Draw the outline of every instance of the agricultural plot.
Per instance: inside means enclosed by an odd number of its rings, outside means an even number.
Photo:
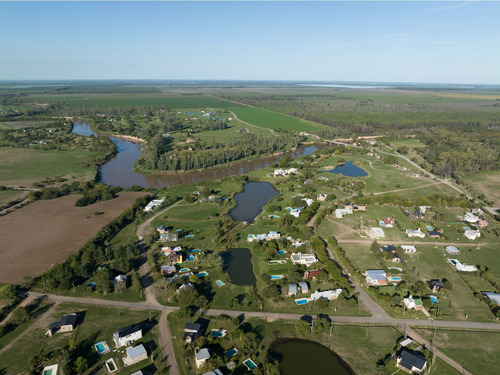
[[[485,199],[492,202],[495,207],[500,207],[500,190],[498,187],[500,183],[500,171],[492,171],[490,172],[480,172],[466,178],[466,183],[472,186],[474,190],[480,194],[484,194],[486,198]]]
[[[2,249],[0,253],[0,282],[11,283],[17,283],[23,275],[38,276],[55,264],[64,261],[70,253],[75,251],[105,225],[134,203],[136,199],[146,194],[145,193],[127,192],[121,192],[117,198],[97,203],[84,207],[75,207],[75,202],[80,196],[72,195],[50,200],[37,201],[0,218],[0,237],[2,241]],[[96,211],[103,214],[96,215]]]

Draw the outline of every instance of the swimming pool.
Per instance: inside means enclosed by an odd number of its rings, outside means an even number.
[[[466,230],[471,230],[468,226],[464,226],[463,229]]]
[[[101,355],[107,353],[109,353],[109,347],[106,341],[101,341],[99,342],[94,344],[95,350],[97,350],[97,354]]]
[[[439,303],[437,298],[435,296],[431,295],[429,297],[431,301],[433,304],[437,304]]]
[[[310,302],[305,298],[301,298],[303,299],[296,299],[295,301],[297,305],[302,305],[307,304]]]
[[[286,250],[280,250],[279,249],[278,254],[281,255],[286,253]]]
[[[198,279],[199,278],[200,278],[204,277],[208,275],[208,272],[204,271],[200,272],[197,274]]]
[[[187,261],[192,261],[196,260],[196,257],[195,256],[190,254],[189,256],[188,254]]]
[[[179,270],[180,273],[185,272],[187,272],[191,270],[188,268],[183,268]]]
[[[216,284],[219,286],[221,286],[226,285],[220,280],[216,280]]]
[[[403,279],[400,277],[389,277],[389,280],[392,281],[400,281]]]
[[[389,270],[396,270],[402,272],[402,268],[398,267],[388,267]]]
[[[202,250],[198,249],[192,249],[194,250],[189,250],[186,252],[190,254],[193,253],[199,252]]]
[[[237,354],[238,352],[239,351],[235,348],[229,350],[224,353],[226,357],[230,358]]]
[[[252,370],[256,368],[258,366],[250,359],[248,359],[243,362],[243,364],[250,370]]]
[[[223,330],[212,330],[211,332],[211,336],[214,337],[218,338],[220,337],[224,337],[227,331]]]
[[[430,226],[425,227],[430,231],[433,231],[433,228]]]
[[[273,280],[278,280],[284,278],[284,275],[270,275],[270,279]]]
[[[193,238],[196,236],[194,235],[187,235],[184,237],[189,238]]]

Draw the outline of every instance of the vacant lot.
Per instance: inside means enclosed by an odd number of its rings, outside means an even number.
[[[91,179],[95,174],[95,168],[86,168],[76,165],[76,163],[83,161],[93,154],[89,151],[62,151],[4,147],[0,149],[0,185],[15,187],[20,186],[28,186],[36,182],[39,182],[48,177],[65,176],[66,178],[75,177],[83,179]]]
[[[492,200],[495,207],[500,207],[500,190],[498,188],[500,181],[500,172],[496,171],[490,171],[486,172],[480,172],[468,177],[465,181],[469,184],[479,193],[485,194],[487,200]]]
[[[115,199],[98,203],[85,207],[74,207],[75,202],[81,196],[75,195],[67,196],[52,200],[34,202],[23,208],[0,218],[0,243],[2,244],[0,252],[0,282],[17,283],[24,275],[38,276],[56,263],[64,261],[69,254],[79,248],[100,229],[124,210],[132,205],[136,199],[145,193],[123,192]],[[93,212],[104,212],[96,216]]]

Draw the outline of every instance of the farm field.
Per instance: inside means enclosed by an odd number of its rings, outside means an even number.
[[[89,167],[82,167],[76,164],[92,156],[92,152],[88,151],[64,151],[42,150],[2,147],[0,150],[0,173],[1,175],[0,184],[5,186],[14,187],[24,186],[27,187],[46,178],[53,177],[64,177],[69,179],[90,180],[95,176],[95,168]]]
[[[152,352],[156,353],[160,350],[157,345],[157,330],[156,325],[160,315],[151,314],[152,322],[149,321],[150,316],[149,312],[124,309],[66,303],[58,305],[52,315],[46,317],[47,327],[38,327],[21,339],[12,347],[0,355],[0,371],[5,371],[6,374],[20,374],[28,370],[29,360],[40,353],[52,358],[51,362],[62,364],[61,355],[64,349],[68,348],[70,341],[74,340],[76,357],[83,356],[87,359],[89,366],[89,373],[98,374],[108,374],[104,366],[100,367],[105,359],[113,358],[120,369],[119,374],[127,374],[140,369],[151,371],[156,371],[155,367],[150,360],[141,362],[125,369],[122,359],[125,355],[123,346],[117,352],[113,352],[99,356],[92,344],[105,340],[110,347],[116,347],[111,335],[118,330],[131,324],[141,323],[143,330],[143,338],[133,344],[133,346],[143,343],[150,357]],[[75,331],[68,333],[58,333],[51,337],[45,335],[49,323],[58,321],[63,314],[77,313],[80,317],[78,326]]]
[[[500,184],[500,171],[492,171],[490,172],[480,172],[466,178],[466,183],[472,186],[474,190],[480,194],[484,194],[486,198],[485,199],[493,202],[494,207],[500,207],[500,189],[498,188]]]
[[[23,275],[38,276],[55,264],[64,261],[70,253],[79,249],[82,245],[105,225],[134,203],[136,199],[146,194],[145,193],[127,192],[121,192],[117,198],[97,203],[84,207],[74,207],[75,203],[79,196],[72,195],[50,200],[37,201],[0,218],[0,239],[2,243],[2,249],[0,253],[0,282],[11,283],[17,283]],[[96,216],[94,212],[104,212]]]
[[[434,332],[428,329],[417,329],[417,332],[421,334],[428,339],[433,337],[433,345],[448,356],[456,361],[473,374],[493,375],[497,373],[498,365],[500,362],[500,347],[497,345],[500,340],[500,333],[496,332],[482,332],[438,329]]]

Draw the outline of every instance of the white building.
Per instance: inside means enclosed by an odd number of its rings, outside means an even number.
[[[344,215],[349,214],[353,214],[353,211],[349,209],[336,209],[335,212],[336,217],[338,218],[342,218]]]
[[[370,285],[387,285],[386,272],[383,270],[366,270],[365,274],[367,283]]]
[[[481,235],[479,231],[477,230],[466,230],[464,233],[465,237],[470,240],[475,240],[475,239],[480,237]]]
[[[470,212],[471,213],[466,213],[464,217],[464,221],[466,221],[470,223],[476,223],[480,220],[474,213]]]
[[[292,245],[295,249],[296,248],[306,245],[306,242],[305,242],[298,240],[294,240],[293,242],[292,240]]]
[[[307,198],[303,198],[302,201],[305,201],[308,207],[309,206],[315,201],[313,199]]]
[[[127,366],[132,365],[148,358],[147,352],[143,345],[142,344],[135,347],[127,347],[126,350],[126,357],[123,358],[123,361],[126,367]]]
[[[460,254],[460,250],[454,246],[446,246],[445,249],[445,251],[449,253],[449,254],[456,255]]]
[[[411,294],[408,298],[404,298],[403,301],[403,302],[408,309],[410,310],[415,309],[422,310],[423,308],[423,304],[421,299],[419,298],[414,298]]]
[[[420,230],[420,228],[416,229],[418,230],[406,229],[406,233],[408,237],[416,237],[423,238],[425,237],[425,233]]]
[[[485,292],[483,293],[493,304],[500,305],[500,295],[499,293]]]
[[[329,194],[318,194],[317,196],[317,200],[320,201],[326,201],[327,195]]]
[[[210,354],[208,348],[201,348],[203,349],[196,348],[195,351],[195,360],[197,368],[199,368],[210,358]]]
[[[405,253],[416,253],[416,247],[412,245],[401,245],[401,247]]]
[[[142,338],[142,329],[137,325],[131,325],[126,327],[119,330],[113,334],[113,339],[117,347],[126,346],[139,339]]]
[[[297,168],[291,168],[287,169],[275,169],[274,171],[274,175],[275,177],[280,176],[286,176],[293,173],[294,174],[298,173],[298,172]]]
[[[163,203],[165,199],[165,197],[164,197],[160,200],[153,200],[148,203],[144,209],[145,212],[148,212],[152,210],[157,207],[161,206]]]
[[[382,228],[375,227],[371,227],[370,229],[366,231],[366,233],[370,238],[371,239],[378,239],[385,238],[385,234]]]
[[[448,259],[449,262],[455,265],[457,271],[468,272],[473,272],[477,271],[477,268],[475,266],[471,265],[462,264],[462,263],[455,259]]]
[[[293,264],[297,264],[304,265],[307,267],[317,262],[319,262],[318,261],[315,255],[311,254],[293,253],[292,253],[290,258]]]
[[[341,294],[343,289],[339,288],[334,290],[321,291],[323,292],[317,291],[311,294],[310,299],[313,300],[317,300],[321,298],[326,298],[324,299],[330,300],[337,299],[340,294]]]

